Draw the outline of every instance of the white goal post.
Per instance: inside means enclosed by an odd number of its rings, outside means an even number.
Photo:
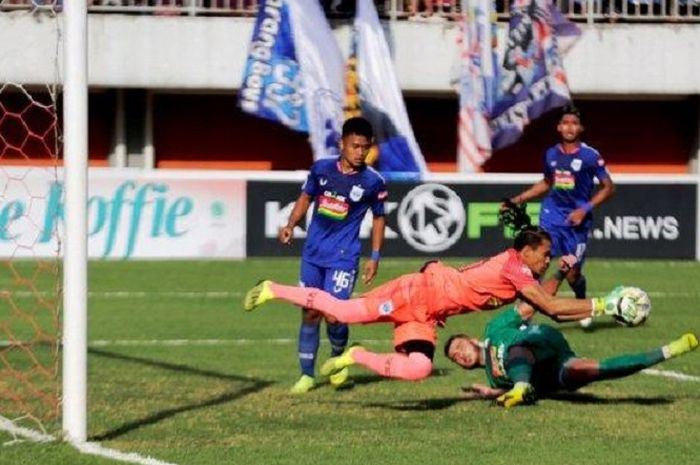
[[[87,244],[87,162],[88,158],[87,107],[88,88],[87,81],[87,11],[86,0],[71,0],[64,3],[63,90],[63,115],[65,198],[65,243],[63,264],[63,314],[62,425],[65,438],[71,442],[82,443],[87,439]]]

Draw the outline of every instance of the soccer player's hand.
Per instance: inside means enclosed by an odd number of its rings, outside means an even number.
[[[511,390],[503,394],[496,399],[497,405],[509,408],[514,406],[534,403],[535,399],[535,392],[533,386],[526,382],[517,382]]]
[[[574,210],[568,215],[567,220],[568,223],[573,226],[579,226],[585,218],[587,213],[585,209],[579,208]]]
[[[278,238],[281,243],[285,245],[287,245],[291,243],[293,236],[293,227],[292,227],[288,225],[280,229],[278,234]]]
[[[377,274],[378,266],[379,262],[376,260],[368,259],[365,264],[362,276],[363,282],[367,285],[372,283]]]
[[[496,398],[505,392],[503,389],[492,388],[488,386],[476,383],[466,386],[461,386],[461,398],[466,400],[483,399],[494,399]]]
[[[559,271],[565,275],[576,265],[577,261],[576,256],[570,254],[561,257],[559,263]]]

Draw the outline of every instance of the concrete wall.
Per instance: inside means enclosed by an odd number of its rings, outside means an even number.
[[[252,18],[165,17],[142,15],[111,15],[91,14],[89,18],[89,81],[92,86],[174,89],[231,90],[239,87],[253,22]],[[700,94],[700,25],[607,24],[584,27],[583,36],[565,59],[572,91],[579,95],[644,94],[675,95]],[[457,29],[453,23],[429,23],[395,22],[389,26],[391,33],[390,46],[394,50],[398,76],[403,90],[421,92],[451,92],[450,77],[455,75]],[[53,63],[56,39],[61,22],[44,17],[21,14],[2,14],[0,18],[0,82],[48,82],[56,75]],[[349,27],[343,26],[337,29],[338,42],[346,49],[349,42]]]

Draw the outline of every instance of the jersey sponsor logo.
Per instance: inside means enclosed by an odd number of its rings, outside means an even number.
[[[560,190],[573,190],[575,187],[575,177],[570,171],[557,169],[554,174],[554,188]]]
[[[573,159],[571,163],[571,168],[576,172],[580,171],[580,170],[582,166],[582,160],[580,159]]]
[[[381,303],[378,308],[379,314],[383,316],[386,316],[391,314],[394,310],[393,302],[391,301],[388,301]]]
[[[490,355],[492,363],[491,364],[491,373],[493,378],[496,379],[503,377],[505,373],[505,369],[503,360],[504,348],[505,346],[501,345],[497,348],[491,345],[489,348]]]
[[[359,185],[353,185],[349,194],[350,199],[354,202],[356,202],[360,201],[364,193],[364,189]]]
[[[344,196],[338,195],[332,192],[327,191],[318,197],[318,214],[319,214],[331,219],[341,221],[346,218],[349,210],[349,205],[346,201]]]
[[[531,270],[528,266],[524,265],[521,268],[522,273],[528,276],[529,277],[533,277],[532,271]]]
[[[424,184],[416,187],[407,193],[399,206],[398,219],[399,228],[404,239],[417,250],[430,253],[443,251],[448,249],[462,237],[466,221],[465,209],[461,199],[454,191],[447,187],[439,184]]]

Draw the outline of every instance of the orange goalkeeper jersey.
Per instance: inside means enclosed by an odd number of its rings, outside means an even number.
[[[491,258],[459,268],[450,267],[438,262],[429,265],[426,270],[428,310],[440,321],[451,315],[474,311],[495,309],[512,302],[516,299],[518,291],[538,282],[530,270],[521,260],[517,252],[512,248]]]

